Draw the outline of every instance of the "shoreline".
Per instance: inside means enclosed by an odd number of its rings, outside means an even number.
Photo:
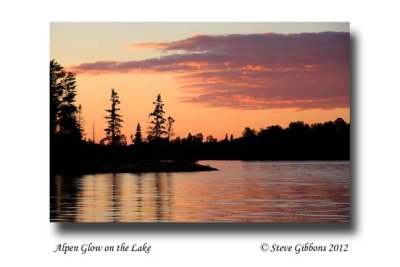
[[[120,162],[122,163],[110,164],[105,164],[88,166],[84,166],[69,168],[66,166],[49,171],[51,175],[55,175],[59,174],[63,175],[68,174],[87,174],[110,173],[138,173],[161,172],[190,172],[213,171],[219,171],[215,168],[210,166],[203,165],[196,163],[186,163],[164,162],[147,162],[143,163],[137,162]]]

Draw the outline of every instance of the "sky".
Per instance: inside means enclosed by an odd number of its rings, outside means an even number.
[[[50,23],[50,58],[54,59],[68,70],[77,73],[77,104],[82,104],[86,137],[92,139],[94,127],[96,143],[105,136],[104,130],[106,123],[104,117],[111,104],[109,99],[112,87],[119,93],[121,103],[120,107],[124,122],[122,132],[129,138],[134,132],[139,121],[145,136],[150,119],[149,115],[153,110],[157,94],[161,93],[166,117],[170,116],[175,119],[174,130],[176,136],[186,137],[188,133],[208,135],[221,139],[227,134],[238,138],[246,126],[257,130],[272,125],[288,126],[290,121],[303,121],[310,124],[343,118],[346,122],[350,122],[350,39],[348,23],[160,23],[57,23]]]

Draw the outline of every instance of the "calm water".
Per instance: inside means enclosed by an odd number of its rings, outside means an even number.
[[[216,221],[231,222],[348,222],[350,218],[350,162],[254,162],[232,161],[203,161],[199,163],[216,167],[220,171],[210,172],[172,173],[150,173],[136,174],[130,173],[85,175],[77,177],[55,176],[51,186],[50,212],[52,221],[97,222],[208,222]]]

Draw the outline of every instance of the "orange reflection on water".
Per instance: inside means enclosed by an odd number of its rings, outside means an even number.
[[[52,207],[52,221],[99,222],[226,222],[348,222],[350,218],[350,165],[347,161],[343,163],[265,162],[217,161],[208,163],[220,170],[215,172],[180,173],[108,174],[85,175],[81,177],[71,178],[60,176],[55,177]]]
[[[75,222],[139,222],[168,221],[172,220],[171,203],[171,185],[167,174],[152,174],[150,178],[148,174],[126,174],[108,174],[86,175],[82,177],[79,185],[81,189],[77,196],[76,211]],[[57,199],[61,198],[58,195]]]

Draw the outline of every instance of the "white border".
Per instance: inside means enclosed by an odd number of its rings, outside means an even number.
[[[24,266],[39,262],[41,266],[68,266],[75,265],[108,266],[129,265],[222,266],[236,265],[301,266],[328,266],[397,263],[397,258],[399,186],[398,162],[399,158],[399,113],[398,66],[400,41],[398,31],[398,7],[390,1],[314,1],[218,1],[214,0],[194,1],[82,1],[72,0],[68,1],[4,1],[0,4],[1,34],[0,64],[1,78],[1,135],[2,175],[1,198],[2,210],[0,251],[2,256],[0,261],[14,266]],[[255,231],[209,231],[205,229],[180,231],[175,226],[173,231],[158,231],[140,230],[108,232],[76,232],[63,230],[49,222],[48,153],[48,141],[47,72],[49,52],[49,21],[351,21],[351,34],[356,40],[352,96],[353,165],[355,176],[353,185],[355,220],[351,230],[287,230],[268,228]],[[84,242],[111,243],[121,242],[147,242],[153,244],[153,250],[149,255],[127,254],[60,255],[52,253],[57,243],[67,242],[80,243]],[[339,242],[349,244],[350,252],[342,254],[307,254],[299,255],[262,253],[259,248],[260,242],[291,244],[310,242],[319,243]]]

